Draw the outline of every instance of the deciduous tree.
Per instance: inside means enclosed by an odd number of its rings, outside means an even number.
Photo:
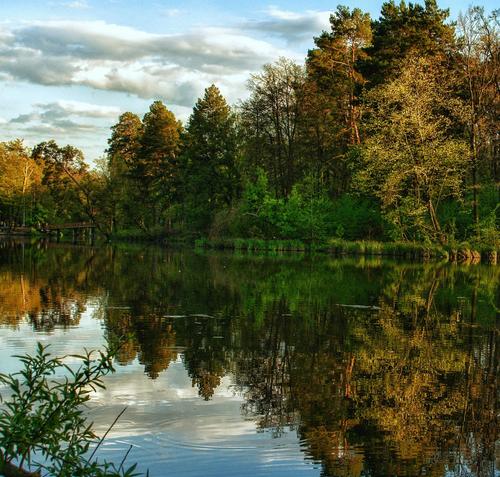
[[[458,50],[456,56],[461,95],[463,99],[462,120],[467,132],[469,147],[469,154],[471,165],[471,178],[473,194],[473,221],[476,228],[479,224],[479,205],[478,200],[481,175],[485,179],[491,178],[496,182],[500,195],[500,168],[498,156],[498,117],[500,90],[500,43],[497,14],[494,12],[489,18],[482,7],[470,7],[465,14],[460,15],[457,22],[458,44]],[[483,163],[485,167],[481,174],[480,168]]]
[[[440,223],[437,212],[440,204],[449,197],[459,201],[463,196],[463,185],[467,166],[465,141],[453,137],[450,117],[445,110],[450,98],[446,85],[440,84],[441,73],[437,67],[425,59],[416,58],[408,62],[398,77],[374,90],[371,95],[372,116],[369,125],[370,136],[363,146],[361,171],[357,175],[358,186],[376,195],[381,202],[387,218],[393,225],[396,237],[408,239],[433,239],[446,240],[446,232]]]
[[[253,75],[248,83],[251,96],[241,106],[242,125],[245,137],[245,146],[244,151],[247,170],[255,170],[255,166],[261,166],[268,174],[272,187],[277,197],[286,197],[291,191],[293,184],[301,175],[300,161],[301,162],[299,131],[305,74],[304,69],[292,61],[282,58],[277,63],[265,65],[262,73]]]

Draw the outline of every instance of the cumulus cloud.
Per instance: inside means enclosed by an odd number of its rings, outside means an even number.
[[[6,139],[14,137],[24,137],[29,145],[33,145],[43,140],[53,139],[63,144],[70,143],[84,150],[93,158],[99,156],[106,147],[106,138],[109,132],[109,128],[119,117],[121,110],[115,106],[101,105],[77,101],[60,101],[34,104],[30,111],[16,116],[8,120],[0,121],[2,125],[2,133]]]
[[[77,95],[79,90],[94,90],[100,97],[107,92],[124,93],[133,97],[136,106],[146,100],[162,99],[183,121],[187,119],[196,100],[211,83],[217,84],[229,102],[233,103],[247,95],[245,84],[250,74],[259,70],[262,66],[283,56],[302,61],[304,48],[289,47],[293,43],[310,37],[328,26],[328,14],[324,12],[295,13],[271,7],[263,20],[233,26],[197,28],[179,33],[159,34],[100,20],[92,21],[27,21],[20,23],[0,22],[0,82],[9,83],[13,87],[20,82],[51,87],[51,92],[70,87]],[[22,136],[33,142],[50,138],[83,146],[95,157],[104,151],[110,127],[116,120],[120,112],[117,108],[93,105],[87,103],[59,101],[33,104],[30,111],[16,109],[16,117],[1,121],[3,138]],[[87,0],[54,0],[54,5],[76,8],[89,7]],[[184,13],[180,9],[163,10],[162,15],[174,17]],[[276,38],[284,39],[288,46],[280,47],[276,45]],[[121,95],[120,104],[124,105],[127,100]],[[118,96],[109,94],[110,101]]]
[[[120,113],[120,109],[114,106],[100,105],[93,104],[77,101],[68,101],[62,100],[60,101],[42,104],[37,104],[38,107],[45,109],[46,114],[49,110],[52,114],[67,115],[74,115],[79,117],[98,118],[116,118]]]
[[[7,75],[13,80],[21,80],[44,85],[84,85],[92,88],[130,93],[142,98],[159,98],[180,106],[192,105],[205,86],[213,82],[223,82],[232,89],[242,89],[241,74],[254,71],[264,64],[290,52],[280,50],[268,42],[226,28],[207,28],[185,33],[164,35],[149,33],[132,28],[99,21],[86,22],[64,21],[54,21],[42,23],[33,23],[14,28],[0,36],[0,74]]]
[[[263,20],[258,20],[245,22],[242,26],[244,29],[258,31],[267,34],[280,37],[288,43],[295,43],[310,39],[313,36],[317,36],[324,30],[329,30],[329,20],[331,12],[327,11],[308,11],[299,13],[280,9],[276,7],[270,7],[267,12],[269,17]]]
[[[29,122],[40,121],[47,125],[58,126],[65,129],[77,128],[83,130],[92,130],[96,128],[95,122],[87,124],[78,124],[74,120],[114,119],[118,117],[120,113],[120,109],[113,106],[107,106],[97,105],[76,101],[62,101],[35,104],[33,110],[29,113],[19,115],[8,121],[12,124],[26,124]]]
[[[15,57],[8,50],[4,55],[0,49],[0,71],[4,74],[4,78],[28,81],[36,84],[47,85],[52,85],[71,84],[73,75],[80,69],[78,65],[72,63],[69,57],[64,58],[48,57],[43,55],[38,51],[22,50],[18,50]]]

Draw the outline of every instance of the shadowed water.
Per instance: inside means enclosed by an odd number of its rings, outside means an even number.
[[[156,476],[219,476],[223,475],[274,476],[500,476],[500,449],[497,427],[498,403],[500,276],[499,267],[400,263],[374,259],[334,259],[324,256],[309,257],[301,255],[259,256],[165,250],[157,247],[92,247],[51,244],[37,245],[4,242],[0,244],[0,372],[13,372],[20,365],[10,355],[33,351],[37,340],[51,345],[53,354],[74,353],[104,345],[106,338],[120,337],[126,341],[119,354],[117,373],[105,379],[107,387],[93,398],[88,414],[102,433],[125,405],[128,409],[107,440],[100,455],[120,461],[130,444],[134,446],[129,458]]]

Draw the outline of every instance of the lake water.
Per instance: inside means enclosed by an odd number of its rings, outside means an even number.
[[[128,408],[105,442],[99,455],[120,462],[129,445],[134,445],[128,459],[153,476],[441,476],[500,476],[500,442],[498,438],[498,395],[500,299],[499,267],[404,263],[373,259],[335,259],[327,256],[281,255],[272,256],[168,250],[157,247],[100,247],[54,244],[28,244],[0,242],[0,372],[14,372],[20,365],[11,355],[34,351],[37,340],[50,345],[52,353],[60,355],[103,346],[107,337],[121,337],[126,341],[118,356],[117,372],[105,379],[107,387],[92,399],[88,415],[102,434],[124,407]]]

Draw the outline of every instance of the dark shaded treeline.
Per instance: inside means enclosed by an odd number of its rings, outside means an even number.
[[[187,123],[184,127],[161,101],[155,101],[141,120],[136,114],[124,113],[112,128],[107,154],[96,170],[89,170],[78,150],[49,141],[40,144],[29,154],[19,140],[0,145],[0,212],[2,220],[32,225],[41,222],[92,220],[105,235],[119,237],[229,237],[298,239],[308,242],[333,237],[349,239],[408,240],[455,243],[467,240],[498,247],[500,169],[498,159],[499,38],[497,12],[489,14],[479,7],[472,7],[454,23],[448,22],[448,11],[440,9],[434,0],[426,0],[424,4],[385,2],[378,20],[359,10],[340,6],[330,17],[331,28],[314,38],[315,47],[308,52],[304,67],[284,58],[266,66],[248,80],[249,99],[231,109],[215,85],[211,85],[197,102]]]
[[[244,397],[242,412],[255,419],[258,427],[277,436],[294,428],[303,442],[306,456],[322,464],[323,475],[421,475],[444,476],[447,470],[481,476],[492,475],[495,464],[495,443],[498,436],[497,420],[499,271],[494,267],[437,266],[394,263],[377,260],[341,261],[299,256],[264,257],[244,255],[173,253],[157,248],[115,248],[67,247],[53,245],[0,248],[1,323],[12,327],[27,318],[38,331],[77,324],[82,311],[92,305],[95,317],[104,321],[107,335],[127,337],[118,359],[123,366],[138,358],[150,378],[157,378],[181,352],[186,369],[202,399],[210,399],[222,378],[230,373]],[[360,308],[339,305],[364,305]]]

